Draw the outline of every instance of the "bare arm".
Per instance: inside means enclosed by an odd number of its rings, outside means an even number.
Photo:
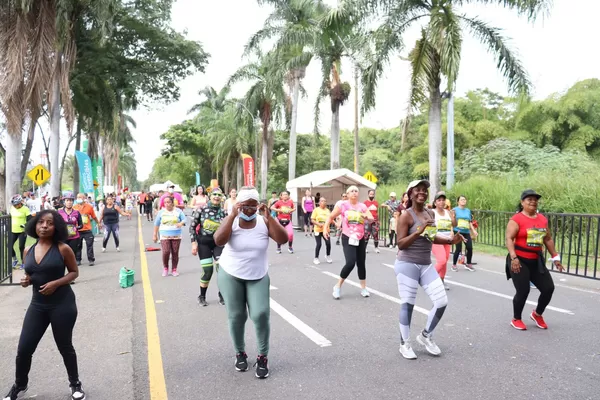
[[[121,215],[123,216],[127,216],[131,214],[122,211],[120,207],[115,205],[114,207],[117,212]]]
[[[263,217],[267,226],[270,238],[274,240],[278,245],[282,245],[288,242],[288,234],[285,228],[276,220],[271,216],[267,209],[266,205],[261,205],[261,209],[265,212]]]
[[[409,213],[405,213],[398,218],[398,222],[396,231],[398,248],[402,250],[409,248],[417,239],[424,231],[428,224],[426,223],[419,226],[417,230],[413,233],[409,235],[409,228],[414,222],[412,217]]]
[[[505,238],[506,243],[505,243],[511,259],[517,258],[517,254],[516,256],[514,241],[518,233],[519,229],[518,224],[514,221],[510,219],[507,226]]]
[[[217,246],[224,246],[228,241],[231,235],[233,223],[239,212],[240,205],[238,202],[232,209],[232,214],[226,217],[222,222],[220,226],[217,230],[213,235],[213,238]]]

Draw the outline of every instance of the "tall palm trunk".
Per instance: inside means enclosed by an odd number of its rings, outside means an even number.
[[[49,153],[51,179],[50,184],[50,196],[52,197],[59,196],[61,183],[60,180],[60,166],[59,162],[60,140],[60,75],[59,71],[60,67],[60,61],[61,53],[57,52],[57,66],[52,78],[52,85],[51,90],[52,92],[50,106],[50,126],[51,132],[50,134]]]
[[[358,88],[359,84],[359,72],[358,65],[355,65],[354,84],[354,172],[358,174],[359,172],[359,96],[359,92]]]
[[[238,192],[241,187],[242,187],[244,182],[243,179],[243,162],[240,154],[236,157],[237,163],[236,161],[237,173],[237,180],[236,184]],[[254,162],[256,161],[255,159]]]
[[[340,169],[340,124],[339,119],[340,107],[340,103],[336,101],[332,108],[331,137],[330,167],[330,169]]]
[[[440,180],[441,168],[442,144],[442,104],[441,95],[438,81],[437,85],[434,85],[430,91],[430,102],[428,127],[429,141],[429,167],[430,195],[431,199],[440,190],[441,184]]]
[[[292,94],[292,101],[291,122],[290,133],[289,156],[289,167],[288,180],[293,180],[296,176],[296,157],[297,135],[296,131],[298,111],[298,104],[300,88],[300,78],[297,73],[294,72],[294,80]]]
[[[225,193],[228,193],[229,183],[229,156],[227,156],[226,160],[223,167],[223,184],[222,186]]]
[[[262,139],[261,162],[261,181],[260,188],[261,200],[265,200],[267,195],[267,184],[268,166],[269,128],[269,119],[265,118],[263,122],[262,131]]]
[[[79,167],[77,162],[75,161],[73,169],[73,191],[79,191],[80,186]],[[75,141],[76,139],[75,150],[80,152],[81,146],[81,127],[83,122],[81,116],[77,123],[76,136]],[[89,147],[89,140],[88,142],[88,149]]]
[[[19,128],[18,132],[8,132],[5,159],[5,196],[6,202],[5,204],[7,211],[10,207],[10,200],[12,196],[20,192],[21,181],[19,179],[20,173],[22,142],[21,130]]]
[[[33,145],[35,129],[38,117],[31,117],[30,124],[28,130],[28,134],[23,155],[21,162],[20,175],[20,181],[22,181],[25,177],[27,170],[28,163],[30,158]]]

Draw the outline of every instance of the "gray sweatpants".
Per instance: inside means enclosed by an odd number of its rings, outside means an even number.
[[[430,336],[442,317],[448,303],[447,295],[443,283],[438,274],[433,264],[426,265],[422,265],[396,260],[394,267],[396,275],[401,304],[399,316],[399,324],[402,344],[410,338],[410,325],[418,288],[420,284],[433,303],[433,306],[428,315],[426,326],[423,332],[426,336]]]

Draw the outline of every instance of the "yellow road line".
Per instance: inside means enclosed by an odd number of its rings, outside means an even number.
[[[146,319],[148,358],[149,382],[150,400],[168,400],[160,342],[156,312],[149,274],[142,231],[141,218],[138,214],[138,224],[140,253],[141,273],[143,285]]]

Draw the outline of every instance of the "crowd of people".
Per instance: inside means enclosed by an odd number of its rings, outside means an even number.
[[[255,326],[258,350],[255,375],[262,379],[269,377],[268,360],[270,333],[270,286],[268,252],[270,240],[276,242],[276,253],[281,255],[281,247],[287,243],[289,254],[294,252],[293,214],[299,207],[302,211],[301,223],[304,235],[315,239],[314,264],[320,264],[320,252],[325,241],[326,262],[331,264],[331,235],[336,236],[336,245],[341,245],[345,261],[331,295],[337,300],[342,298],[342,285],[356,266],[360,283],[360,296],[370,297],[366,282],[368,243],[373,238],[375,252],[379,252],[382,209],[386,209],[390,248],[398,247],[394,268],[401,303],[399,312],[400,352],[404,358],[415,359],[418,355],[412,350],[410,328],[418,289],[420,285],[433,303],[424,327],[415,338],[431,355],[438,356],[442,351],[433,339],[433,334],[443,315],[448,302],[444,280],[452,246],[456,246],[451,267],[455,272],[461,263],[467,271],[475,272],[472,262],[472,239],[477,237],[477,225],[463,195],[453,209],[444,191],[436,193],[429,204],[429,181],[418,180],[410,183],[399,201],[393,191],[380,207],[373,189],[367,193],[368,200],[360,202],[360,188],[350,185],[331,209],[328,200],[318,193],[314,198],[309,189],[297,206],[288,191],[274,192],[266,204],[261,202],[256,188],[231,189],[228,198],[220,188],[199,186],[191,193],[189,235],[192,243],[191,252],[199,257],[201,269],[198,303],[207,307],[207,293],[213,274],[217,272],[219,303],[225,306],[235,357],[235,370],[246,371],[249,367],[244,338],[245,325],[249,315]],[[25,274],[21,282],[23,287],[33,286],[33,295],[23,326],[16,359],[16,381],[4,400],[13,400],[27,389],[28,377],[32,356],[48,325],[52,325],[56,343],[63,357],[68,374],[73,399],[80,400],[85,397],[78,374],[76,357],[71,338],[77,314],[74,294],[70,286],[78,276],[84,241],[90,266],[94,264],[92,221],[104,228],[103,253],[112,234],[119,252],[119,217],[130,218],[135,203],[139,204],[139,212],[154,224],[153,240],[161,243],[163,276],[178,276],[179,249],[187,219],[183,211],[188,201],[171,187],[157,193],[142,193],[138,196],[107,196],[102,208],[84,194],[64,193],[51,208],[31,211],[22,195],[14,196],[11,203],[13,243],[18,242]],[[517,330],[527,330],[521,315],[532,283],[540,292],[537,308],[529,315],[538,328],[548,329],[542,314],[552,298],[554,283],[544,261],[544,246],[550,252],[554,266],[563,270],[546,218],[536,209],[541,196],[532,190],[525,190],[521,197],[518,211],[509,222],[506,235],[507,256],[506,277],[513,280],[516,291],[513,301],[513,318],[510,323]],[[26,236],[36,238],[36,244],[25,250]],[[467,254],[462,256],[463,243]]]

